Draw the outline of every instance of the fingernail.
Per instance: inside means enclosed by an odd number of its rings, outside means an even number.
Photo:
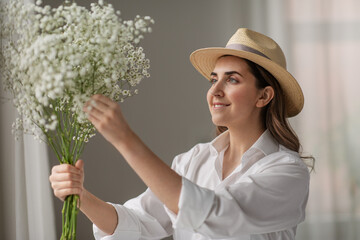
[[[87,111],[91,111],[93,107],[94,106],[91,105],[87,106]]]
[[[96,105],[96,101],[92,99],[90,102],[91,105],[95,107]]]

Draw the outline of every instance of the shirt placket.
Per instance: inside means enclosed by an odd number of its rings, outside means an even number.
[[[236,182],[241,178],[246,175],[246,172],[258,161],[263,157],[262,153],[255,150],[250,150],[256,152],[249,152],[245,154],[242,158],[241,163],[238,167],[235,168],[233,172],[216,187],[218,189],[222,188],[228,185],[232,184]]]

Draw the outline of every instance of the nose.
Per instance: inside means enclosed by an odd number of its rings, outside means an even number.
[[[223,87],[221,82],[219,81],[215,83],[215,85],[214,83],[210,89],[211,96],[212,95],[218,97],[223,97],[224,95]]]

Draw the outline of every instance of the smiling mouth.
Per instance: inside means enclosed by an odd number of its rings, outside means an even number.
[[[213,107],[216,108],[220,108],[229,106],[231,104],[214,104]]]

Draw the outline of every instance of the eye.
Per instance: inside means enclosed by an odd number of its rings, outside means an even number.
[[[210,78],[210,82],[213,86],[217,81],[217,79],[213,78],[211,80]]]
[[[238,83],[240,82],[236,79],[232,77],[231,77],[227,80],[231,83]]]

